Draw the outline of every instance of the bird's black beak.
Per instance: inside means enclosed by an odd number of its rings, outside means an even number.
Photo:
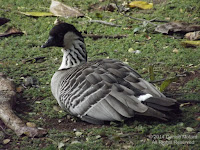
[[[44,48],[52,46],[56,46],[56,39],[55,41],[54,37],[50,36],[44,45],[41,46],[41,48]]]

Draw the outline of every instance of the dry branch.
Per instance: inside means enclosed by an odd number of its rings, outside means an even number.
[[[117,4],[117,2],[118,1],[114,0],[113,1],[115,4],[117,8],[117,11],[122,14],[126,17],[136,20],[144,22],[144,21],[155,26],[157,26],[157,24],[152,23],[151,20],[147,20],[142,18],[137,18],[127,15],[122,11],[119,10],[121,10]]]
[[[100,38],[112,38],[110,39],[114,38],[117,38],[118,39],[127,37],[127,35],[112,35],[114,36],[108,35],[102,35],[88,34],[83,34],[84,37],[94,38],[92,39],[96,40]]]
[[[100,20],[91,20],[88,22],[95,23],[99,23],[111,26],[117,27],[121,27],[121,25],[119,25],[112,23]]]

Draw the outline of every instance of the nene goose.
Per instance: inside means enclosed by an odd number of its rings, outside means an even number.
[[[111,59],[104,59],[87,62],[87,54],[83,37],[79,31],[72,25],[67,23],[63,23],[54,26],[51,30],[47,42],[41,47],[44,48],[52,46],[62,47],[63,56],[61,65],[60,67],[53,76],[51,80],[51,91],[62,109],[73,115],[78,117],[87,122],[95,124],[101,124],[107,121],[120,121],[139,115],[149,116],[158,118],[162,120],[170,120],[172,114],[179,112],[179,105],[176,100],[166,97],[150,83],[146,81],[135,71],[127,65],[117,60]]]

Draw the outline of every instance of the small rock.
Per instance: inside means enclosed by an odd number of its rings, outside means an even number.
[[[30,87],[38,85],[38,80],[36,78],[30,77],[28,77],[24,79],[24,86],[26,87]]]
[[[10,139],[4,139],[3,142],[4,145],[8,144],[10,141]]]
[[[142,52],[139,50],[134,50],[133,48],[129,48],[128,51],[129,53],[140,54]]]
[[[61,123],[63,120],[64,119],[58,119],[58,123]]]
[[[36,124],[31,122],[27,122],[26,125],[29,127],[35,128],[36,126]]]
[[[71,116],[69,115],[67,115],[67,119],[70,120],[71,118]]]
[[[75,135],[78,137],[82,135],[82,132],[77,131],[76,133],[75,131]]]
[[[140,50],[137,50],[133,53],[138,54],[142,53],[141,52]]]
[[[191,127],[187,127],[186,130],[189,132],[191,132],[195,130]]]

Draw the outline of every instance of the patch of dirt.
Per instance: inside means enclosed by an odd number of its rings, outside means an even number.
[[[46,125],[43,127],[46,129],[55,129],[60,131],[62,130],[69,131],[73,131],[75,129],[79,130],[84,129],[96,128],[100,128],[101,126],[102,125],[98,125],[90,124],[86,122],[80,120],[72,121],[71,120],[66,118],[60,119],[61,121],[59,124],[59,119],[55,119],[57,118],[53,119],[46,119]]]
[[[186,82],[188,82],[195,79],[195,78],[199,78],[200,80],[200,70],[198,70],[194,71],[185,73],[186,76],[184,77],[180,77],[178,81],[177,82],[173,82],[169,85],[165,91],[167,93],[173,94],[175,95],[171,97],[176,98],[174,97],[180,90],[180,88],[186,86],[184,85],[188,83]]]

